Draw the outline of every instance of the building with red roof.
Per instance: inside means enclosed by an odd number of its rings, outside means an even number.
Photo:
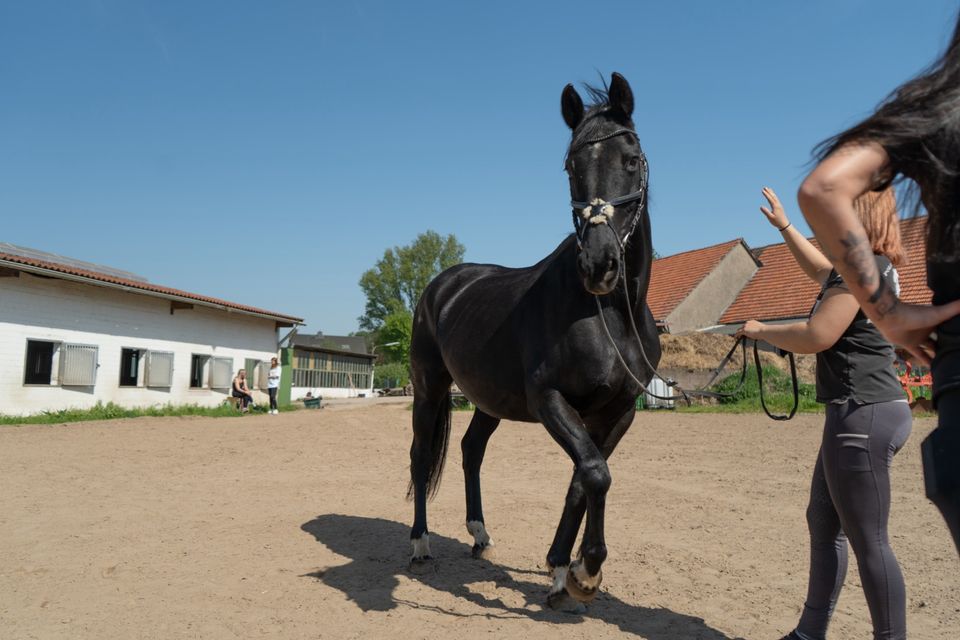
[[[278,330],[304,323],[299,317],[151,283],[144,278],[128,272],[0,242],[0,367],[0,414],[21,415],[72,408],[88,408],[99,402],[131,407],[171,404],[217,405],[230,394],[234,376],[241,367],[246,370],[249,387],[260,400],[265,396],[268,361],[278,354]]]
[[[658,259],[653,262],[647,302],[656,321],[662,332],[682,333],[717,324],[720,316],[760,267],[760,263],[742,239],[735,240]]]
[[[724,324],[730,330],[750,319],[772,322],[795,320],[808,317],[820,287],[805,275],[784,242],[751,250],[741,238],[720,244],[684,252],[654,261],[647,301],[662,332],[678,333],[715,328]],[[897,268],[901,290],[901,299],[913,303],[930,303],[932,294],[926,285],[925,254],[926,216],[902,219],[900,225],[902,241],[908,261]]]
[[[720,318],[718,324],[737,325],[751,319],[763,321],[781,321],[794,320],[807,317],[819,292],[819,286],[805,275],[794,259],[785,242],[758,248],[755,252],[762,265]],[[901,291],[900,298],[910,303],[929,303],[933,294],[926,286],[925,251],[926,216],[905,219],[900,221],[902,243],[907,256],[907,262],[897,267]]]

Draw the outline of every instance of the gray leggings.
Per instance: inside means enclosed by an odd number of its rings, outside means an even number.
[[[853,547],[873,625],[875,639],[898,640],[906,638],[905,589],[901,571],[889,543],[887,525],[891,499],[889,471],[893,456],[906,442],[912,428],[912,415],[905,401],[859,405],[853,402],[826,405],[826,420],[821,447],[814,471],[807,517],[811,540],[810,574],[807,599],[796,631],[803,639],[820,640],[825,638],[828,624],[843,585],[847,567],[847,540]]]

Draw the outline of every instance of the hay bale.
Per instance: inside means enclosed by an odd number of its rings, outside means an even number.
[[[660,336],[662,356],[659,368],[696,374],[707,374],[717,367],[732,346],[733,340],[732,336],[710,333],[690,333],[681,335],[665,334]],[[815,380],[815,356],[811,355],[795,355],[799,381],[812,384]],[[761,352],[760,356],[762,365],[771,365],[783,371],[789,371],[788,360],[768,352]],[[727,366],[726,373],[736,373],[741,366],[741,360],[738,352]],[[752,350],[747,350],[748,363],[752,363]]]

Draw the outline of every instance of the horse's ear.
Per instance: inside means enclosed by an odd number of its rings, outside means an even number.
[[[620,112],[629,119],[632,115],[634,108],[634,100],[633,93],[627,81],[621,74],[614,72],[611,79],[611,83],[608,94],[610,106]]]
[[[575,129],[584,117],[584,108],[582,100],[578,93],[572,84],[567,84],[562,92],[561,105],[563,118],[571,130]]]

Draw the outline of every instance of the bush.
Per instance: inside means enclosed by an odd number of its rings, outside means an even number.
[[[761,411],[759,382],[755,366],[750,365],[747,370],[745,382],[740,389],[736,390],[740,377],[740,372],[725,377],[711,389],[720,393],[734,393],[729,397],[719,399],[719,403],[730,409],[748,411]],[[770,365],[762,366],[764,389],[764,399],[770,412],[786,413],[793,406],[792,381],[789,373]],[[821,409],[816,400],[815,384],[798,383],[799,411],[815,412]]]
[[[374,388],[393,388],[406,386],[409,382],[409,373],[406,364],[397,362],[377,365],[374,370]]]

